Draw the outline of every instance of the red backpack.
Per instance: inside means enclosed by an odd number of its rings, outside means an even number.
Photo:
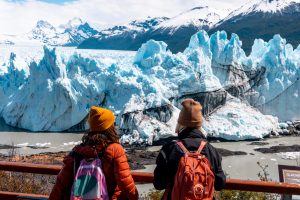
[[[188,151],[181,141],[177,141],[178,146],[184,151],[185,155],[181,157],[178,167],[178,169],[175,177],[174,182],[172,193],[172,200],[209,200],[213,199],[214,193],[214,185],[215,177],[213,172],[211,169],[210,164],[208,160],[205,156],[201,154],[201,152],[207,143],[207,142],[202,141],[197,151],[194,153]]]

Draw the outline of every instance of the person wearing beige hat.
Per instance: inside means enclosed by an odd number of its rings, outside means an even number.
[[[178,133],[183,130],[187,127],[194,127],[200,130],[202,134],[206,137],[207,135],[205,131],[202,127],[203,118],[202,113],[202,107],[200,103],[191,99],[187,99],[182,102],[182,110],[181,110],[178,118],[178,122],[176,126],[175,132]]]
[[[164,196],[164,199],[171,200],[172,198],[172,190],[174,185],[174,181],[181,158],[187,153],[180,147],[179,143],[181,143],[187,151],[191,152],[195,152],[200,149],[199,146],[205,141],[205,145],[201,151],[201,155],[205,156],[209,162],[211,170],[214,175],[214,190],[220,190],[224,187],[226,178],[221,165],[222,160],[221,156],[217,151],[211,144],[207,143],[206,138],[207,134],[202,127],[203,120],[202,111],[202,107],[200,103],[192,99],[186,99],[181,102],[182,108],[179,115],[175,131],[178,135],[178,140],[171,141],[163,146],[157,158],[156,163],[156,167],[154,171],[154,178],[153,182],[154,186],[157,190],[162,190],[166,189]]]
[[[119,142],[119,137],[116,129],[114,125],[115,119],[113,112],[107,109],[93,106],[90,110],[88,118],[88,123],[90,128],[88,132],[83,136],[81,144],[74,147],[70,154],[64,158],[64,165],[58,176],[55,184],[49,197],[49,200],[61,200],[70,199],[72,185],[73,185],[75,172],[78,168],[81,160],[85,158],[101,158],[102,168],[106,181],[109,199],[114,200],[120,199],[123,200],[138,200],[138,192],[131,174],[125,151],[121,144]]]

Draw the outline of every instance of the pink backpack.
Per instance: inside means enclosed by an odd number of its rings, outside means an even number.
[[[215,177],[213,172],[211,169],[210,164],[207,158],[203,155],[201,153],[207,142],[202,141],[197,151],[194,153],[188,151],[181,141],[177,141],[178,146],[183,150],[185,154],[180,160],[177,171],[174,181],[173,189],[171,194],[172,196],[172,200],[209,200],[213,199],[214,193],[214,185]]]
[[[71,194],[71,200],[109,200],[106,181],[102,168],[101,160],[98,158],[95,159],[94,158],[90,159],[85,159],[81,160],[80,165],[77,171],[75,176]]]

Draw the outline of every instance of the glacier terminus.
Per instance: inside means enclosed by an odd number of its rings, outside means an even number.
[[[175,54],[169,51],[166,43],[158,41],[150,40],[142,45],[137,52],[129,51],[115,51],[85,50],[63,47],[52,48],[46,47],[29,47],[0,45],[0,116],[8,125],[33,131],[82,131],[88,128],[86,124],[86,118],[90,107],[96,105],[109,108],[116,114],[116,120],[123,143],[146,143],[150,144],[155,140],[173,135],[180,107],[180,102],[185,98],[193,98],[202,103],[205,119],[203,128],[210,137],[221,138],[228,140],[240,140],[261,138],[277,130],[283,121],[300,119],[300,45],[295,49],[277,34],[269,42],[257,38],[252,47],[251,53],[247,56],[242,47],[242,42],[237,35],[233,34],[229,37],[225,31],[218,31],[210,36],[204,31],[199,31],[191,37],[188,47],[184,51]]]

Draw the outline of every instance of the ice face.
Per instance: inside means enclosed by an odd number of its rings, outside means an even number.
[[[143,44],[139,50],[138,51],[135,58],[134,63],[135,64],[139,65],[141,68],[146,69],[161,65],[162,61],[166,55],[167,54],[166,50],[167,46],[167,44],[163,42],[157,42],[153,40],[149,40],[147,43]]]
[[[241,140],[262,138],[267,135],[272,131],[277,129],[278,119],[272,116],[268,115],[264,115],[254,108],[249,106],[245,103],[240,101],[239,99],[234,98],[228,101],[225,105],[210,116],[203,122],[203,127],[210,135],[212,137],[220,138],[230,140]]]
[[[265,68],[265,74],[256,89],[259,93],[261,97],[259,104],[263,104],[267,103],[283,92],[297,80],[300,76],[300,64],[298,60],[299,56],[298,50],[293,50],[293,47],[289,44],[286,43],[286,40],[281,38],[280,35],[276,35],[267,43],[261,40],[256,40],[252,48],[252,51],[248,59],[251,60],[252,68]]]
[[[227,33],[224,31],[219,32],[219,31],[212,35],[210,39],[211,51],[213,55],[212,59],[214,63],[216,63],[220,65],[228,65],[241,64],[240,62],[244,59],[246,58],[245,53],[242,48],[242,43],[239,39],[238,35],[234,34],[233,33],[229,41],[227,38]]]
[[[190,96],[199,97],[204,107],[217,106],[213,113],[208,113],[210,120],[206,121],[204,126],[210,136],[237,140],[257,138],[261,138],[277,127],[278,118],[264,115],[238,99],[240,93],[249,93],[249,89],[257,96],[251,98],[256,106],[267,113],[267,109],[259,107],[288,89],[292,90],[289,99],[290,105],[299,102],[299,94],[291,85],[299,78],[300,72],[299,68],[300,46],[295,50],[278,35],[268,42],[261,40],[256,40],[251,54],[247,57],[241,48],[242,44],[237,35],[233,34],[229,39],[225,31],[218,32],[209,37],[205,31],[201,31],[191,37],[189,45],[183,53],[174,54],[167,50],[167,44],[151,40],[141,46],[137,52],[79,50],[65,48],[51,49],[46,48],[28,51],[17,49],[4,50],[0,58],[0,116],[10,125],[34,131],[62,131],[81,123],[86,117],[91,106],[96,105],[108,108],[114,111],[116,118],[116,122],[122,134],[122,142],[135,143],[147,142],[151,144],[153,140],[173,135],[175,128],[180,107],[180,100]],[[227,104],[218,106],[220,92],[229,94],[221,97]],[[278,99],[277,105],[286,104],[283,100]],[[296,114],[290,109],[289,118]],[[274,114],[279,117],[279,112]]]
[[[26,74],[24,70],[20,70],[16,68],[15,63],[16,58],[16,54],[10,52],[10,56],[8,62],[2,64],[1,68],[0,69],[0,86],[1,84],[0,91],[0,113],[1,113],[4,107],[4,106],[8,101],[8,97],[14,93],[14,91],[18,90],[26,80]]]

